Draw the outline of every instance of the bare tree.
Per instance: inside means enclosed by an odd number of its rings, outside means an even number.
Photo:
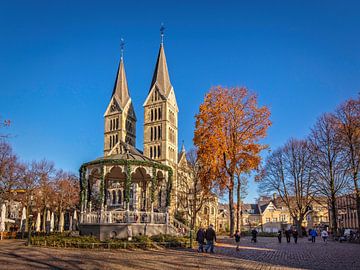
[[[211,188],[206,188],[201,185],[201,181],[199,176],[200,170],[200,166],[197,157],[196,149],[191,149],[186,155],[186,163],[180,168],[179,179],[183,186],[181,189],[184,192],[181,192],[179,201],[183,209],[186,209],[187,214],[190,218],[190,228],[194,229],[196,225],[196,221],[199,213],[202,209],[204,204],[210,200],[211,194]]]
[[[340,139],[342,156],[344,160],[344,164],[347,165],[347,170],[352,180],[356,203],[357,214],[359,230],[360,230],[360,188],[358,183],[360,168],[360,97],[356,100],[349,100],[339,106],[339,107],[336,111],[334,116],[337,123],[335,127]]]
[[[260,193],[267,193],[267,194],[275,192],[279,194],[280,198],[289,210],[289,212],[295,223],[299,232],[301,232],[301,225],[314,200],[315,194],[315,181],[312,169],[312,160],[307,141],[303,140],[290,139],[286,144],[275,151],[267,158],[265,166],[258,178],[260,182],[259,187]]]
[[[329,207],[332,216],[331,229],[336,236],[338,230],[337,223],[337,218],[336,197],[342,194],[348,188],[349,180],[346,171],[346,166],[341,156],[341,139],[339,135],[336,131],[336,120],[332,114],[323,114],[317,121],[315,125],[312,129],[311,134],[309,138],[310,142],[310,146],[313,156],[313,160],[312,167],[315,174],[317,191],[328,198]]]
[[[77,177],[73,173],[67,172],[62,171],[64,170],[58,170],[52,184],[54,192],[54,197],[53,195],[55,205],[52,205],[57,208],[58,216],[60,216],[62,212],[76,209],[79,202],[79,182]]]

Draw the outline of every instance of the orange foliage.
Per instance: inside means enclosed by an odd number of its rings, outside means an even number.
[[[202,184],[207,187],[214,181],[219,185],[220,189],[228,188],[229,190],[233,190],[234,182],[234,175],[237,173],[248,172],[258,167],[261,161],[260,152],[267,147],[258,141],[266,136],[266,132],[271,123],[269,119],[270,115],[269,109],[265,106],[259,107],[257,103],[257,95],[249,93],[247,89],[238,87],[232,88],[224,88],[219,86],[211,89],[206,96],[203,104],[201,104],[199,112],[196,116],[196,127],[194,139],[194,143],[198,149],[198,156],[202,170]]]

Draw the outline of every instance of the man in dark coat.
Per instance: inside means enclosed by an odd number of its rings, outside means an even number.
[[[286,230],[285,229],[285,234],[287,243],[290,243],[291,231],[290,229]]]
[[[282,231],[280,230],[278,230],[277,238],[278,238],[279,243],[281,243],[282,237]]]
[[[295,244],[297,244],[298,236],[298,232],[295,228],[292,232],[292,233],[294,240]]]
[[[253,229],[251,232],[252,236],[251,241],[252,242],[256,243],[257,241],[257,235],[258,233],[256,229]]]
[[[198,231],[196,236],[196,240],[198,243],[198,252],[202,252],[204,251],[205,237],[205,231],[201,226]]]
[[[205,238],[207,242],[206,249],[205,247],[205,252],[207,252],[210,248],[210,253],[214,253],[214,243],[216,240],[216,234],[212,224],[211,223],[209,227],[206,231],[205,234]]]

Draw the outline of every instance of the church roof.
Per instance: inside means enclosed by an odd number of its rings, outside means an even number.
[[[154,86],[158,87],[157,88],[161,93],[162,94],[166,96],[168,95],[172,87],[168,71],[166,58],[163,43],[161,43],[154,72],[149,92],[153,89]]]
[[[130,98],[127,82],[124,64],[123,57],[121,57],[114,86],[112,94],[112,98],[115,95],[120,102],[121,109],[122,108],[124,108]]]

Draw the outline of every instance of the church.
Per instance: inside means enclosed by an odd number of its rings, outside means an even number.
[[[129,234],[134,235],[174,234],[185,233],[189,230],[187,226],[175,218],[175,212],[179,209],[178,196],[179,191],[178,174],[179,160],[183,160],[185,156],[185,148],[178,156],[178,107],[175,92],[171,83],[166,59],[162,31],[160,46],[153,75],[148,93],[143,104],[144,113],[143,138],[143,152],[136,147],[136,123],[137,119],[127,83],[123,54],[122,52],[116,78],[110,101],[105,111],[104,118],[104,151],[102,157],[83,164],[80,169],[81,203],[81,210],[79,230],[81,235],[93,235],[101,239],[128,237]]]

